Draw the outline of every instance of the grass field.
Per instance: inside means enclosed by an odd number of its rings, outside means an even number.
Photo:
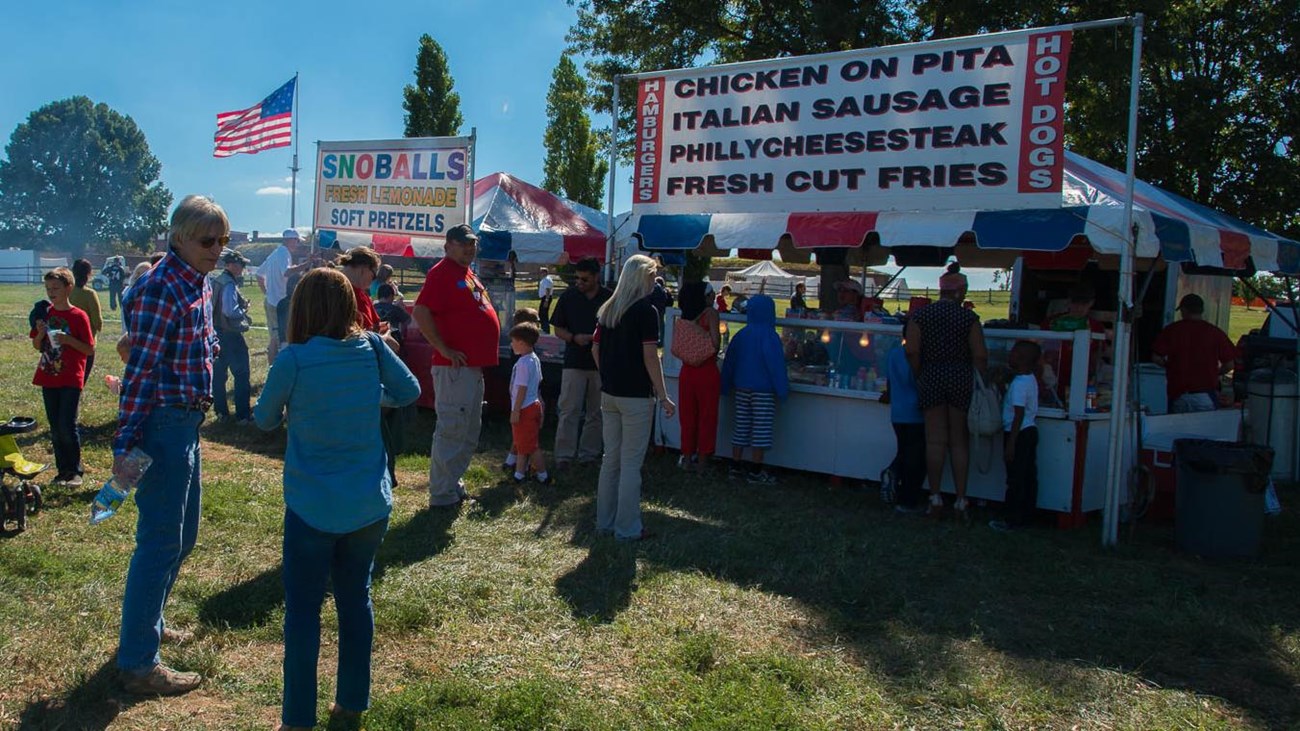
[[[479,504],[458,516],[426,511],[426,450],[433,418],[421,412],[410,426],[411,453],[401,457],[394,519],[380,556],[374,591],[377,620],[372,710],[364,717],[367,729],[1264,729],[1300,727],[1300,523],[1293,509],[1267,525],[1262,558],[1247,562],[1207,562],[1175,552],[1169,526],[1141,525],[1115,551],[1099,548],[1097,524],[1072,532],[1038,529],[1011,535],[993,534],[978,518],[971,527],[897,518],[868,490],[807,475],[782,474],[780,485],[766,488],[684,476],[668,454],[648,458],[643,504],[654,539],[631,547],[593,536],[595,469],[578,469],[551,486],[518,489],[494,471],[507,445],[506,424],[490,420],[467,481]],[[280,481],[284,435],[205,424],[203,522],[198,548],[185,566],[168,608],[169,623],[197,630],[197,644],[162,651],[167,662],[208,677],[202,689],[180,699],[139,699],[121,694],[113,679],[113,661],[124,572],[133,543],[134,506],[97,528],[86,525],[88,502],[108,469],[116,408],[99,377],[116,369],[107,344],[119,330],[110,318],[83,410],[89,480],[83,488],[49,488],[47,508],[24,533],[0,538],[0,727],[30,729],[267,729],[278,720],[281,658]],[[35,414],[43,427],[19,440],[27,458],[46,460],[50,455],[24,317],[39,287],[0,286],[0,415]],[[332,697],[335,620],[327,606],[321,667],[322,707]],[[253,331],[255,392],[265,377],[264,333]],[[1299,496],[1288,488],[1281,497],[1290,508]]]

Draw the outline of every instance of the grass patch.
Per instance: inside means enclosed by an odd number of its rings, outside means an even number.
[[[1115,551],[1099,549],[1096,525],[1075,532],[1036,530],[1004,537],[982,528],[899,519],[859,486],[834,487],[816,475],[783,474],[774,489],[727,482],[721,473],[698,478],[675,469],[673,454],[648,457],[642,506],[655,540],[629,546],[593,534],[595,467],[578,467],[551,486],[515,487],[496,472],[508,439],[507,424],[490,420],[467,480],[479,503],[459,516],[425,509],[431,414],[413,417],[390,529],[377,561],[373,707],[364,720],[368,729],[607,729],[1292,728],[1300,726],[1300,566],[1300,522],[1292,511],[1267,524],[1262,557],[1253,562],[1209,563],[1175,552],[1169,526],[1143,525]],[[0,540],[0,728],[269,728],[279,719],[282,603],[280,568],[282,436],[206,423],[203,433],[205,505],[198,546],[182,572],[167,611],[169,621],[198,631],[193,647],[163,649],[166,661],[210,676],[204,688],[181,700],[131,700],[116,688],[113,667],[123,579],[133,543],[134,506],[99,527],[85,524],[92,486],[48,490],[48,510],[32,519],[28,532]],[[0,287],[0,414],[43,414],[31,377],[36,358],[25,338],[25,314],[39,287]],[[81,420],[92,437],[84,450],[92,482],[107,475],[116,409],[97,380],[86,392]],[[328,601],[323,616],[321,715],[333,693],[336,619]],[[29,459],[50,459],[45,427],[18,440]],[[265,333],[253,330],[254,389],[265,379]],[[95,368],[98,375],[117,369],[108,353]],[[1300,496],[1288,486],[1281,498],[1291,508]],[[103,341],[118,332],[110,315]]]

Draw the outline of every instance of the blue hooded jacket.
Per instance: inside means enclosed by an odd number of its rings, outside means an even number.
[[[787,370],[781,340],[775,329],[775,304],[772,298],[762,294],[749,297],[747,312],[747,324],[732,339],[726,350],[721,377],[722,394],[729,393],[733,388],[758,392],[774,393],[783,400],[789,393]]]

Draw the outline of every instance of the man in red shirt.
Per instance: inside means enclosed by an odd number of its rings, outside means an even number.
[[[500,330],[497,314],[482,283],[469,268],[477,253],[477,237],[469,226],[462,224],[447,230],[444,258],[430,269],[413,309],[412,316],[427,341],[433,346],[432,375],[437,420],[431,448],[430,475],[430,507],[455,508],[469,498],[462,479],[479,440],[484,386],[482,368],[497,365]]]
[[[1233,366],[1237,351],[1224,332],[1203,319],[1204,301],[1199,295],[1189,294],[1182,298],[1178,307],[1182,314],[1182,319],[1164,328],[1157,337],[1152,347],[1153,362],[1166,368],[1168,405],[1172,414],[1215,410],[1220,377]]]

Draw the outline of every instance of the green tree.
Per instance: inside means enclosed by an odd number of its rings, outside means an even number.
[[[464,119],[459,109],[460,97],[453,89],[454,83],[448,67],[446,55],[441,46],[425,33],[420,37],[414,74],[417,83],[407,85],[403,90],[405,117],[404,137],[447,136],[457,136]]]
[[[96,104],[83,95],[47,104],[35,111],[15,129],[6,148],[6,159],[0,162],[0,233],[7,244],[28,248],[55,248],[79,257],[87,246],[125,241],[144,249],[152,237],[166,229],[166,215],[173,196],[159,180],[161,165],[150,150],[144,134],[129,116],[124,116],[103,104]]]
[[[587,103],[587,84],[566,53],[560,59],[553,73],[553,80],[547,96],[547,113],[549,121],[544,136],[545,155],[543,188],[574,201],[595,208],[601,208],[604,191],[604,177],[608,171],[608,163],[602,158],[598,140],[591,130],[590,120],[585,110]]]

